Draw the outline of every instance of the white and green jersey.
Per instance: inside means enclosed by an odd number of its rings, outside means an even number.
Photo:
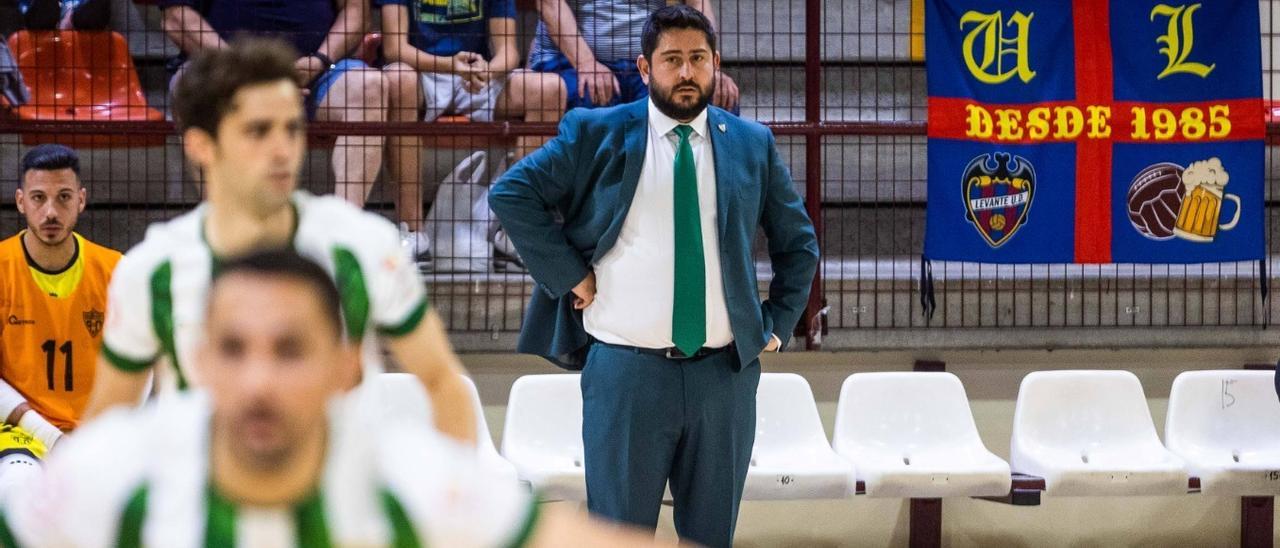
[[[165,392],[200,384],[189,368],[202,330],[209,287],[220,260],[212,254],[204,235],[207,207],[204,203],[191,212],[149,228],[143,242],[131,249],[117,265],[109,289],[109,302],[102,351],[108,362],[125,371],[140,371],[164,360],[175,367],[160,369],[157,381]],[[339,291],[347,334],[353,341],[362,341],[362,360],[367,374],[385,370],[376,337],[379,333],[394,336],[411,332],[423,319],[428,308],[423,283],[407,251],[400,244],[398,231],[390,222],[333,196],[317,197],[298,190],[291,198],[297,221],[291,245],[301,255],[318,263],[332,275]]]
[[[428,427],[408,421],[368,422],[351,403],[356,394],[335,400],[330,417],[326,460],[314,494],[289,506],[269,508],[237,505],[213,490],[209,472],[209,404],[203,391],[192,390],[147,407],[114,411],[80,429],[52,454],[43,475],[31,483],[23,496],[6,505],[0,525],[0,542],[9,541],[23,548],[58,547],[98,548],[119,547],[197,548],[382,546],[402,548],[425,546],[458,547],[521,546],[528,538],[539,515],[533,497],[517,483],[481,469],[474,448],[458,445]]]

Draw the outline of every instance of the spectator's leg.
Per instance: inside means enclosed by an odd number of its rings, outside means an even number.
[[[607,64],[618,80],[620,89],[620,102],[628,103],[647,98],[649,93],[648,87],[644,82],[634,61],[620,61]]]
[[[588,97],[578,94],[578,76],[576,71],[568,61],[562,55],[547,61],[536,63],[530,67],[533,72],[553,73],[560,76],[565,92],[566,101],[564,111],[576,108],[592,108],[596,107]]]
[[[566,93],[563,80],[555,74],[524,71],[515,71],[511,76],[508,84],[496,100],[495,113],[497,118],[513,118],[522,117],[527,122],[558,122],[562,116]],[[522,136],[517,139],[517,161],[548,142],[550,136]]]
[[[85,0],[73,9],[64,17],[61,26],[64,30],[103,30],[107,28],[110,20],[110,0]]]
[[[398,220],[406,223],[411,231],[420,232],[424,221],[421,176],[420,137],[416,135],[391,137],[389,141],[388,181],[395,185],[396,208]],[[423,102],[419,74],[405,63],[395,63],[382,68],[389,88],[390,110],[390,120],[394,122],[412,122],[420,120],[420,107]]]
[[[332,82],[317,82],[312,92],[320,95],[316,116],[316,120],[343,122],[386,122],[388,110],[388,88],[383,74],[357,61],[344,60],[329,72],[339,73]],[[384,136],[351,135],[338,137],[333,154],[333,167],[336,181],[335,194],[349,198],[358,197],[357,205],[363,205],[365,194],[376,178],[382,163]]]

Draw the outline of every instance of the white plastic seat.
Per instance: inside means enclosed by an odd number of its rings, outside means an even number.
[[[370,410],[385,420],[405,420],[420,423],[429,423],[434,419],[428,394],[415,375],[407,373],[383,373],[368,378],[359,388]]]
[[[579,374],[524,375],[514,382],[509,396],[501,448],[502,455],[514,465],[520,479],[528,482],[544,500],[561,500],[584,501],[586,496],[582,432],[582,399]]]
[[[1166,443],[1170,450],[1185,460],[1191,473],[1200,478],[1202,492],[1209,495],[1260,496],[1280,496],[1280,426],[1280,404],[1273,383],[1275,374],[1270,371],[1213,370],[1184,372],[1175,379],[1171,392],[1165,429]]]
[[[853,374],[843,384],[837,408],[833,443],[836,452],[852,461],[868,495],[873,497],[934,498],[965,496],[1001,496],[1009,493],[1011,486],[1010,465],[987,449],[980,439],[963,386],[958,378],[951,373],[890,372]]]
[[[487,423],[482,403],[479,397],[478,391],[472,379],[466,376],[461,376],[469,393],[476,419],[477,445],[480,461],[485,468],[513,481],[517,481],[517,474],[513,465],[499,454],[494,444],[492,435]]]
[[[1067,496],[1123,495],[1169,495],[1186,493],[1188,477],[1183,460],[1164,447],[1157,436],[1142,387],[1137,377],[1128,371],[1069,370],[1032,372],[1023,379],[1016,404],[1011,447],[1011,463],[1013,471],[1044,477],[1048,494]]]
[[[383,420],[405,420],[431,424],[433,417],[429,396],[416,376],[408,373],[383,373],[366,382],[370,391],[364,395],[372,409]],[[515,481],[517,476],[514,467],[499,455],[493,443],[475,385],[469,377],[461,376],[470,396],[476,418],[477,446],[479,460],[486,469]]]
[[[743,496],[745,500],[843,498],[854,494],[854,466],[834,453],[829,445],[808,383],[799,375],[788,373],[764,373],[761,378],[757,394],[757,425],[752,457]]]

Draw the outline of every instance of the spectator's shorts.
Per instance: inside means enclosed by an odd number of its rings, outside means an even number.
[[[529,68],[538,72],[550,72],[559,74],[565,83],[567,93],[566,110],[576,108],[593,108],[628,103],[648,97],[649,91],[638,71],[635,60],[600,61],[610,69],[617,79],[620,90],[607,105],[596,105],[588,95],[578,95],[578,74],[568,60],[561,54],[550,59],[535,63]]]
[[[338,80],[348,71],[369,67],[362,61],[348,58],[337,61],[333,67],[320,74],[308,87],[309,92],[305,99],[305,107],[308,120],[314,120],[318,106]],[[171,61],[170,68],[174,72],[170,82],[169,92],[171,96],[176,88],[176,81],[185,71],[187,61],[181,58],[178,63]]]
[[[433,121],[443,115],[463,115],[476,122],[489,122],[494,120],[494,113],[498,98],[508,84],[511,73],[491,79],[489,83],[477,93],[470,93],[463,88],[462,78],[456,74],[424,72],[420,74],[424,99],[424,121]]]
[[[345,58],[336,62],[332,68],[324,72],[313,81],[309,88],[310,92],[306,99],[306,107],[308,119],[314,120],[317,108],[337,81],[347,72],[353,70],[368,68],[367,64],[357,59]]]

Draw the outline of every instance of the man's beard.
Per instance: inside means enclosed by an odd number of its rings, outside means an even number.
[[[296,433],[299,429],[289,424],[287,419],[270,407],[263,405],[255,405],[237,415],[230,421],[232,428],[228,431],[238,436],[242,434],[246,423],[255,420],[274,423],[279,430],[277,442],[266,447],[250,447],[245,443],[240,443],[240,451],[236,454],[244,467],[260,472],[275,472],[281,470],[296,458],[301,444]]]
[[[28,230],[32,232],[38,242],[47,247],[56,247],[61,245],[73,236],[74,222],[70,227],[66,227],[60,223],[47,223],[47,222],[33,229],[28,225]],[[59,235],[51,237],[46,237],[44,229],[55,226],[61,231]]]
[[[668,89],[661,89],[655,85],[651,86],[651,98],[654,104],[660,112],[675,120],[690,120],[695,117],[707,107],[715,90],[715,80],[713,79],[708,89],[701,93],[696,100],[687,107],[677,104],[672,98],[675,90],[683,86],[696,86],[701,92],[701,86],[690,80],[680,82]]]

